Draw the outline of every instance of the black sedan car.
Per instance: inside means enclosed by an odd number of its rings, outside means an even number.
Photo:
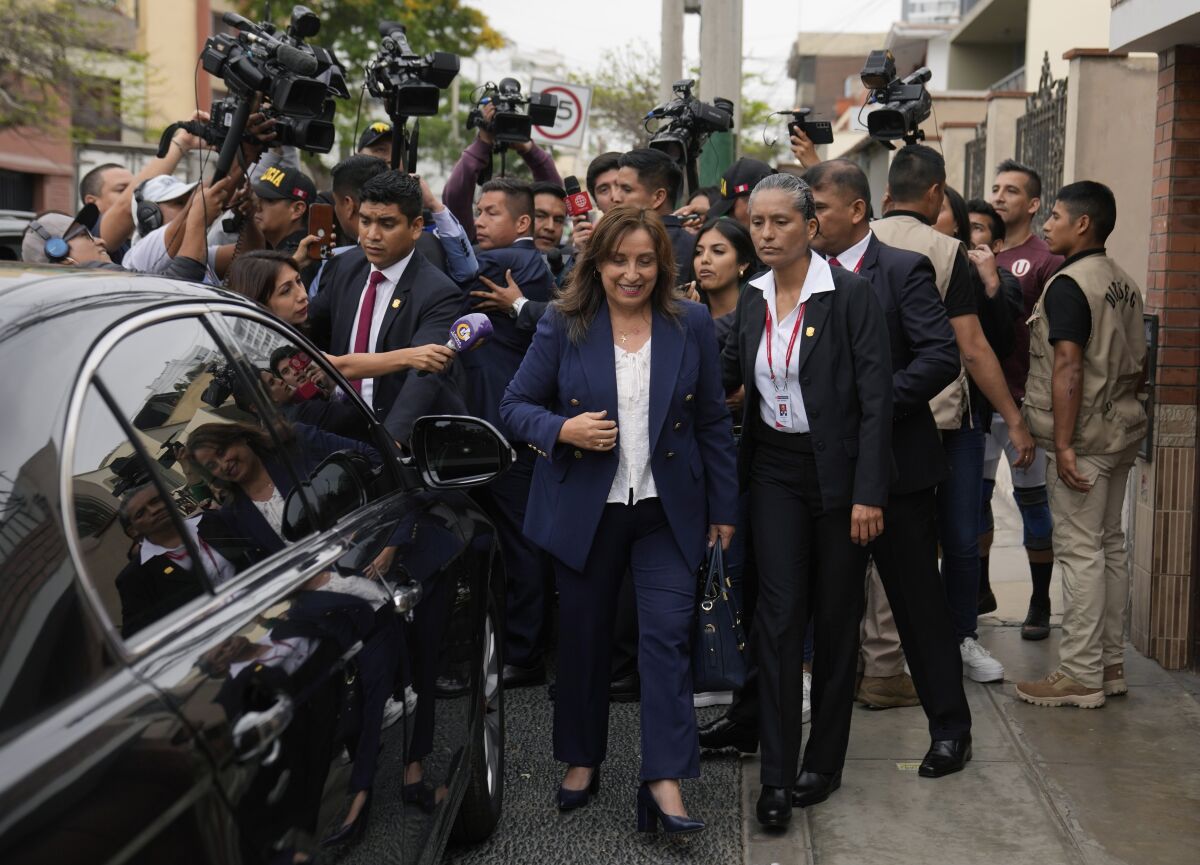
[[[508,466],[513,452],[496,430],[474,417],[421,418],[406,452],[387,436],[352,389],[302,336],[232,294],[156,278],[14,265],[0,268],[0,671],[0,863],[420,863],[438,861],[450,836],[476,842],[492,832],[501,811],[504,732],[499,631],[503,576],[494,528],[462,489],[486,482]]]

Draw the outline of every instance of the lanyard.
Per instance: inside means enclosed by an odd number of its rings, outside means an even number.
[[[800,304],[795,323],[787,348],[785,356],[785,365],[782,391],[787,389],[788,376],[791,358],[805,312],[806,302]],[[776,390],[780,390],[776,377],[773,364],[772,337],[772,318],[768,304],[766,310],[766,349],[769,372],[771,381]]]

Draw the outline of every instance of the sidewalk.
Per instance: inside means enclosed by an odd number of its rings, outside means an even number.
[[[1100,710],[1038,708],[1018,701],[1011,683],[1047,674],[1056,655],[1060,616],[1048,641],[1022,642],[1019,631],[1029,597],[1028,570],[1010,497],[997,486],[998,532],[990,570],[1000,609],[980,621],[980,641],[1006,666],[1005,682],[987,685],[965,681],[973,718],[973,759],[962,773],[935,780],[918,778],[916,770],[930,739],[921,708],[870,711],[856,706],[842,788],[823,804],[796,811],[786,834],[766,833],[753,817],[759,786],[757,757],[742,758],[743,849],[745,865],[876,865],[918,863],[925,865],[1167,865],[1197,862],[1200,840],[1200,676],[1168,673],[1129,647],[1125,658],[1129,695],[1110,699]],[[1050,592],[1058,613],[1061,591],[1057,576]]]

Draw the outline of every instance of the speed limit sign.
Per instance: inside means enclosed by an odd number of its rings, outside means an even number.
[[[568,148],[578,148],[582,147],[587,124],[587,115],[590,104],[591,87],[534,78],[531,83],[531,92],[540,92],[556,96],[558,100],[558,113],[553,127],[533,126],[532,131],[532,138],[539,143],[548,144]]]

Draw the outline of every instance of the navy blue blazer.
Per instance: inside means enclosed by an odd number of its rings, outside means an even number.
[[[934,268],[925,255],[888,246],[872,235],[861,261],[859,275],[870,283],[886,319],[891,361],[893,389],[893,422],[891,444],[897,472],[889,491],[902,495],[934,487],[946,476],[946,463],[938,432],[928,402],[959,376],[959,354],[954,334],[936,286]]]
[[[525,535],[574,570],[583,570],[617,469],[618,449],[602,452],[578,450],[556,441],[564,421],[583,412],[604,410],[620,426],[612,329],[607,305],[602,303],[583,343],[573,345],[568,336],[566,319],[552,306],[541,319],[529,351],[504,396],[500,412],[517,437],[544,456],[535,464],[524,524]],[[704,306],[683,300],[681,317],[675,322],[655,310],[652,325],[649,425],[652,475],[675,540],[690,567],[698,567],[704,558],[708,524],[736,524],[738,494],[732,426],[721,383],[720,364],[711,316]]]
[[[805,334],[798,347],[798,372],[812,439],[823,506],[828,509],[847,508],[854,504],[885,507],[892,473],[891,439],[892,421],[892,369],[884,317],[870,286],[864,279],[837,266],[831,269],[835,290],[815,293],[808,300],[804,318]],[[736,309],[735,324],[726,341],[722,357],[725,388],[731,392],[745,386],[745,419],[738,461],[740,479],[748,487],[757,429],[762,426],[754,368],[765,325],[766,302],[761,289],[749,284],[741,292]]]
[[[462,356],[462,365],[467,374],[467,403],[471,413],[492,423],[510,442],[519,440],[503,421],[499,409],[506,387],[516,373],[532,340],[533,328],[521,328],[518,322],[505,312],[490,312],[489,317],[493,326],[493,335],[485,345]],[[499,285],[506,285],[506,271],[512,270],[514,280],[531,303],[544,304],[552,300],[556,288],[554,280],[541,253],[537,250],[532,238],[521,238],[511,246],[483,251],[476,246],[475,252],[480,268],[475,281],[467,287],[467,291],[486,288],[477,280],[480,275]],[[467,293],[463,312],[469,312],[478,301]]]

